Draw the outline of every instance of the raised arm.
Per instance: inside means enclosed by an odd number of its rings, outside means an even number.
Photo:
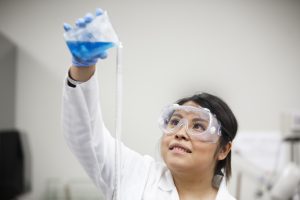
[[[77,158],[89,176],[99,188],[101,188],[106,197],[113,196],[114,184],[114,170],[115,141],[106,128],[103,122],[100,105],[99,92],[97,80],[96,76],[94,76],[96,68],[95,66],[98,60],[106,58],[107,56],[106,50],[112,46],[96,47],[95,44],[99,44],[99,36],[95,35],[95,25],[94,21],[105,18],[104,13],[101,9],[97,9],[95,17],[91,14],[87,14],[84,18],[78,19],[74,28],[68,24],[64,24],[65,31],[64,36],[68,47],[72,56],[72,65],[69,70],[68,76],[65,83],[63,97],[62,117],[64,133],[66,141],[71,150]]]
[[[94,57],[83,58],[78,56],[77,52],[72,52],[72,48],[69,47],[73,57],[73,66],[69,68],[69,73],[64,86],[62,114],[63,129],[65,138],[68,145],[94,183],[102,190],[107,199],[111,199],[114,193],[115,169],[115,141],[105,126],[102,116],[100,103],[98,83],[95,73],[95,65],[98,59],[106,58],[105,51],[98,52]],[[149,164],[151,161],[121,144],[122,160],[122,164],[121,168],[122,178],[130,181],[134,173],[141,179],[146,178]],[[68,32],[72,30],[69,25],[65,25],[65,30]],[[85,27],[87,25],[81,25],[77,23],[77,26]],[[140,183],[137,187],[144,187]],[[142,189],[138,191],[144,191]]]
[[[102,191],[107,196],[112,196],[114,188],[114,173],[115,169],[114,158],[115,153],[114,148],[115,143],[114,139],[110,134],[104,124],[101,113],[98,90],[98,85],[96,77],[92,76],[89,80],[74,87],[69,86],[66,79],[63,96],[63,105],[62,116],[64,135],[67,143],[72,152],[77,158],[89,176],[93,181]]]

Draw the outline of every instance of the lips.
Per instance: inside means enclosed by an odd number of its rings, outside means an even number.
[[[188,153],[192,153],[192,151],[187,147],[183,145],[178,143],[173,143],[175,144],[171,144],[169,147],[169,150],[175,150],[182,151]]]

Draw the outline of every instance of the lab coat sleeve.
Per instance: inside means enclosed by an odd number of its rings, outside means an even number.
[[[115,141],[105,126],[102,118],[99,95],[97,76],[93,76],[90,80],[78,85],[74,88],[69,86],[65,83],[63,95],[63,100],[62,117],[64,133],[65,138],[68,145],[95,184],[99,187],[107,198],[111,198],[114,192],[115,168]],[[122,144],[121,146],[122,162],[121,172],[131,171],[134,168],[142,169],[140,176],[146,176],[146,168],[143,156],[131,150]]]

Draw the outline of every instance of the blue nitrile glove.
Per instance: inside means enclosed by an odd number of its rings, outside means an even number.
[[[89,48],[92,43],[88,43],[93,41],[93,34],[85,27],[94,20],[94,16],[90,13],[89,13],[83,18],[79,18],[76,22],[76,27],[74,28],[70,25],[66,23],[64,23],[65,37],[67,45],[72,55],[72,62],[73,66],[80,67],[86,67],[95,65],[97,63],[98,59],[103,59],[107,58],[107,54],[105,50],[99,50],[95,52],[95,50],[89,49]],[[96,17],[102,15],[103,11],[101,9],[97,9],[96,12]]]

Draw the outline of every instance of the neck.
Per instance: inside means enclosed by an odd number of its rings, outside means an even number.
[[[177,189],[179,196],[181,200],[192,199],[200,199],[211,200],[215,199],[217,193],[217,189],[212,186],[212,184],[213,174],[205,174],[202,176],[195,176],[195,173],[172,173],[175,185]]]

